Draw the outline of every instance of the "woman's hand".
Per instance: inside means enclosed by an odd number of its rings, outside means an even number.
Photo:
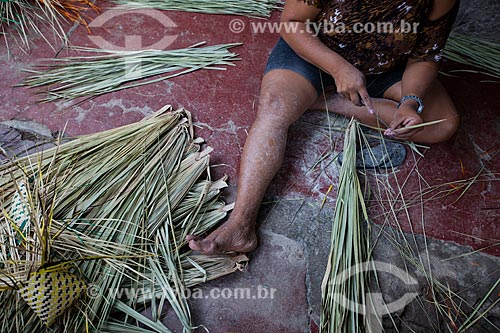
[[[403,104],[394,114],[394,118],[389,127],[384,134],[393,138],[400,140],[408,140],[414,135],[423,128],[418,128],[405,130],[405,127],[416,125],[423,123],[422,118],[418,115],[413,107],[407,104]]]
[[[345,60],[341,66],[337,65],[335,69],[331,73],[335,81],[338,93],[345,96],[349,100],[356,106],[365,106],[371,114],[374,112],[373,106],[369,95],[366,88],[366,83],[364,75],[354,66]]]

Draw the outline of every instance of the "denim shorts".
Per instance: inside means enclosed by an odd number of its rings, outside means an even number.
[[[277,69],[285,69],[290,70],[306,78],[315,88],[319,95],[322,94],[324,88],[335,85],[333,77],[306,61],[296,54],[294,51],[281,37],[270,54],[266,67],[265,73]],[[385,91],[395,84],[401,81],[405,67],[400,66],[386,73],[369,75],[365,76],[367,91],[371,97],[379,98],[383,97]]]

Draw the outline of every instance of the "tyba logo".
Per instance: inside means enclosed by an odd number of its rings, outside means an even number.
[[[125,46],[118,46],[106,40],[101,36],[97,35],[89,35],[89,39],[97,46],[102,49],[117,51],[126,51],[155,50],[161,50],[165,49],[177,39],[178,35],[165,35],[158,41],[151,45],[143,46],[142,35],[125,35]],[[160,23],[165,28],[175,28],[177,26],[168,16],[157,10],[151,9],[133,9],[123,6],[118,6],[104,12],[93,20],[89,25],[90,28],[101,28],[109,21],[118,17],[134,15],[144,15]]]
[[[334,300],[340,305],[346,309],[365,316],[368,327],[370,333],[374,333],[383,332],[382,325],[382,316],[396,312],[403,309],[418,296],[418,293],[406,293],[396,301],[386,304],[381,293],[367,292],[363,298],[366,304],[359,304],[349,299],[343,294],[336,294],[332,295]],[[340,284],[348,280],[355,275],[361,272],[365,273],[371,271],[393,275],[396,279],[401,281],[405,286],[418,286],[418,281],[407,273],[398,267],[385,262],[375,261],[358,264],[347,269],[338,275],[334,281],[335,284]]]

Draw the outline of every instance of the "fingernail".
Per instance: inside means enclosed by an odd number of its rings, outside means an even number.
[[[371,114],[374,114],[376,112],[372,109],[370,109],[367,111]]]

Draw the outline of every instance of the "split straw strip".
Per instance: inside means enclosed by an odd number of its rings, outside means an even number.
[[[410,126],[408,126],[401,128],[399,128],[391,131],[394,133],[399,133],[407,130],[419,128],[434,125],[446,121],[446,119],[443,119],[439,120],[428,122]]]
[[[433,121],[405,127],[392,130],[393,133],[397,133],[411,129],[419,128],[433,125],[446,121],[446,119],[441,119],[439,120]],[[361,124],[362,126],[375,130],[382,132],[386,131],[386,129],[365,124]]]

